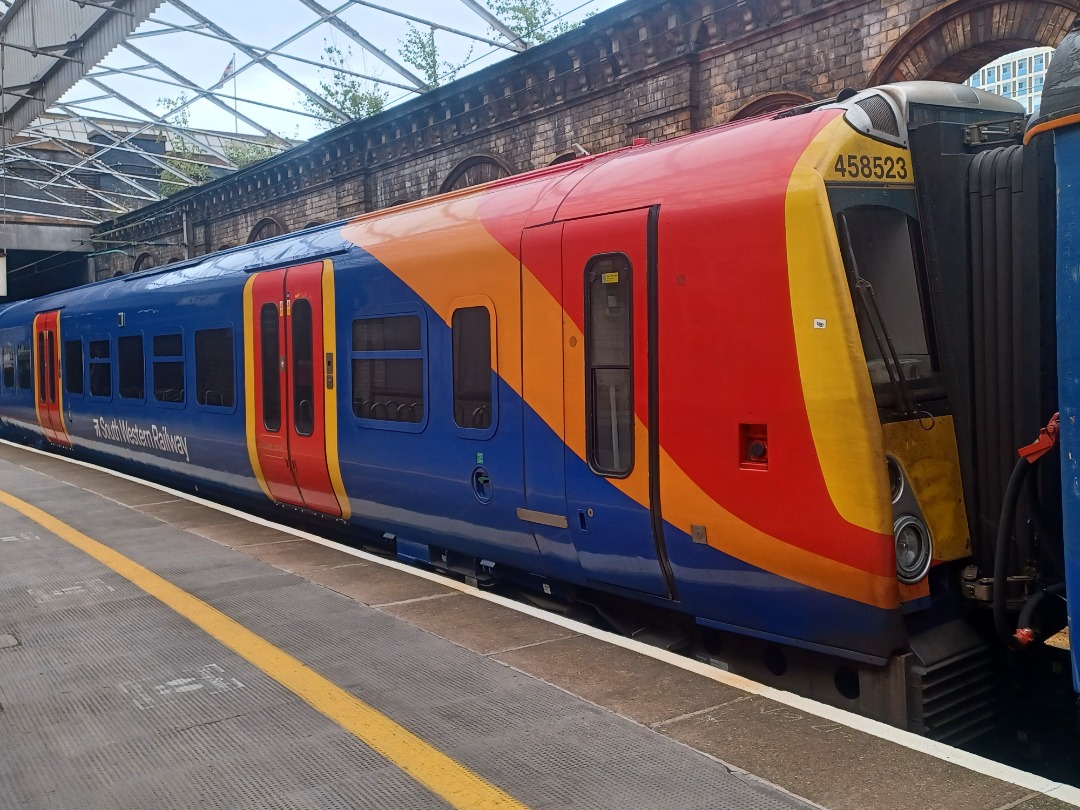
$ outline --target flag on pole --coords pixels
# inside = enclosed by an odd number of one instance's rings
[[[219,83],[226,81],[235,71],[235,55],[234,53],[230,61],[227,65],[220,79],[219,78]]]

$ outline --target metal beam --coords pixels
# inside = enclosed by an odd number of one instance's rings
[[[427,83],[415,75],[399,62],[374,45],[361,35],[353,28],[314,0],[297,0],[300,2],[323,19],[323,20],[343,33],[389,67],[411,82],[418,88],[427,88]]]
[[[494,40],[434,22],[430,20],[414,16],[364,0],[352,0],[352,4],[369,8],[390,14],[421,25],[450,33],[472,40],[504,49],[522,52],[526,47],[518,47],[511,43]]]
[[[278,67],[266,57],[258,53],[245,44],[240,43],[235,46],[243,52],[253,61],[257,61],[274,74],[335,115],[341,123],[350,120],[349,116],[338,107],[320,95],[311,90]],[[209,28],[223,36],[232,36],[222,28],[189,7],[180,0],[170,0],[173,5],[197,21],[205,23]]]
[[[526,50],[530,45],[486,7],[475,0],[460,0],[507,39],[511,47],[520,52]]]

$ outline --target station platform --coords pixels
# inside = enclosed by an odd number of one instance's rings
[[[439,808],[622,809],[949,808],[953,810],[1053,810],[1080,805],[1080,791],[934,743],[507,600],[447,579],[98,469],[3,443],[0,447],[0,808]]]

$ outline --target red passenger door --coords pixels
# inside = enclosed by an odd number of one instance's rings
[[[63,421],[59,355],[59,311],[53,311],[37,314],[33,322],[35,369],[35,402],[38,420],[49,442],[70,448],[71,444]]]
[[[247,384],[248,448],[253,470],[270,499],[337,516],[348,518],[348,505],[341,482],[337,453],[337,412],[332,269],[328,261],[258,273],[250,278],[245,290],[246,345],[245,350],[245,379]]]

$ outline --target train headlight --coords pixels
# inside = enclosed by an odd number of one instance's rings
[[[897,503],[904,491],[905,481],[903,472],[898,461],[890,455],[886,455],[886,459],[888,475],[891,493],[891,499],[893,504]]]
[[[897,575],[901,582],[910,584],[920,581],[928,572],[932,557],[932,544],[928,529],[920,519],[911,515],[902,515],[894,521],[894,535]]]

